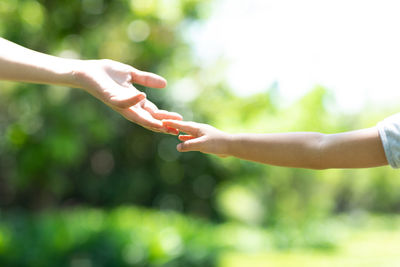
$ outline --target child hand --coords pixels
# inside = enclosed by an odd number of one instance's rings
[[[229,135],[209,125],[200,123],[183,121],[171,120],[163,120],[163,125],[168,128],[173,128],[186,133],[189,135],[179,135],[178,138],[183,143],[178,144],[177,149],[179,152],[198,151],[205,153],[210,153],[215,154],[221,157],[226,157],[228,154],[228,149],[227,142],[229,139]]]

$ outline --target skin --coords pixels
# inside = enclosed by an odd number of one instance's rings
[[[155,74],[138,70],[128,65],[110,60],[85,60],[65,59],[37,52],[23,47],[4,39],[0,38],[0,80],[60,85],[82,89],[97,98],[129,120],[153,131],[174,134],[178,134],[178,130],[163,125],[161,120],[166,119],[180,120],[183,118],[179,114],[158,109],[153,103],[146,99],[146,95],[135,88],[132,83],[155,88],[164,88],[167,84],[165,79]]]
[[[279,166],[300,168],[317,169],[340,168],[365,168],[381,166],[388,164],[380,137],[378,131],[375,127],[354,131],[335,134],[326,134],[310,132],[277,133],[269,134],[229,134],[221,131],[209,125],[199,123],[173,120],[163,120],[164,126],[174,128],[188,134],[177,136],[183,142],[177,145],[177,150],[181,152],[196,151],[214,154],[221,156],[233,156],[241,159]]]

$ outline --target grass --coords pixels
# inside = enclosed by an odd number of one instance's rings
[[[0,266],[71,266],[74,261],[87,261],[93,266],[173,266],[210,267],[275,266],[279,267],[294,266],[320,267],[389,266],[400,266],[400,215],[371,216],[364,214],[349,215],[318,221],[310,221],[303,224],[293,221],[291,225],[282,224],[269,228],[251,226],[229,221],[219,224],[171,212],[164,212],[134,207],[122,207],[109,210],[82,208],[77,209],[45,212],[40,214],[12,213],[1,214],[0,233]]]
[[[259,267],[271,266],[282,267],[291,266],[324,267],[355,267],[359,266],[366,267],[387,266],[393,267],[400,266],[400,222],[398,217],[371,217],[360,223],[352,224],[345,224],[348,218],[343,221],[342,236],[335,249],[331,250],[301,249],[295,249],[283,251],[261,251],[253,253],[247,253],[230,251],[222,253],[219,259],[218,266],[223,267],[227,266],[232,267],[246,266]]]

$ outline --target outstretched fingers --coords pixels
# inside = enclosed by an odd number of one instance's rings
[[[134,68],[132,68],[131,73],[131,82],[134,83],[149,87],[156,88],[162,88],[166,87],[167,83],[167,81],[162,77],[153,73],[138,70]]]
[[[142,108],[146,111],[155,119],[160,121],[165,119],[182,120],[182,116],[180,114],[163,110],[159,110],[155,104],[148,100],[142,102]],[[164,129],[164,132],[175,135],[179,134],[179,130],[176,129],[171,127],[165,126],[163,125]]]
[[[189,135],[179,135],[178,138],[180,141],[185,141],[193,139],[197,138],[196,137]]]
[[[128,94],[123,94],[116,96],[111,97],[109,101],[111,105],[112,105],[121,109],[125,109],[135,105],[137,104],[146,98],[146,94],[142,92],[139,92],[139,93],[132,95],[133,94],[126,95]]]
[[[147,111],[143,110],[142,109],[135,106],[133,106],[128,109],[120,110],[119,111],[125,118],[146,128],[155,131],[159,131],[163,132],[164,131],[164,127],[161,121],[154,119]]]
[[[136,106],[131,107],[128,109],[115,109],[120,113],[127,119],[135,123],[140,125],[145,128],[151,130],[155,132],[159,132],[166,133],[174,135],[178,135],[180,133],[177,129],[163,125],[162,121],[154,118],[151,114],[140,106],[136,105]]]
[[[163,120],[163,125],[169,127],[174,128],[181,131],[186,133],[195,137],[197,137],[199,132],[199,127],[196,126],[196,123],[192,122],[181,121],[177,120]]]
[[[161,120],[169,119],[170,120],[182,120],[183,118],[181,115],[175,112],[172,112],[164,110],[158,110],[158,109],[154,111],[153,110],[152,114],[154,118]]]
[[[181,120],[184,118],[179,114],[174,112],[170,112],[165,110],[159,110],[155,104],[148,100],[144,102],[143,107],[143,108],[151,114],[155,119],[160,120],[168,119],[173,120]]]
[[[194,138],[183,142],[177,145],[177,150],[180,152],[197,151],[201,151],[202,145],[205,139],[204,137],[200,137],[198,138]]]

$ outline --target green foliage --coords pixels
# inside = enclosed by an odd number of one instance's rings
[[[92,97],[80,90],[60,87],[0,82],[0,204],[5,223],[0,224],[0,266],[75,266],[91,264],[101,266],[214,266],[216,258],[226,246],[248,252],[271,248],[283,250],[302,247],[330,250],[337,246],[335,225],[315,223],[336,214],[392,213],[400,210],[400,178],[397,172],[387,167],[364,170],[334,170],[318,171],[273,167],[230,158],[224,159],[193,152],[181,154],[176,151],[176,137],[153,133],[129,122]],[[161,108],[183,113],[185,119],[208,123],[230,132],[318,131],[332,133],[373,126],[391,112],[367,110],[361,114],[341,114],[334,110],[334,99],[329,91],[321,87],[315,88],[297,102],[283,105],[277,88],[266,89],[264,93],[244,98],[235,96],[227,86],[223,74],[225,61],[206,68],[198,65],[187,40],[187,29],[205,19],[209,10],[209,1],[191,0],[84,0],[80,1],[22,0],[0,1],[0,36],[35,50],[61,56],[87,59],[109,58],[164,75],[170,81],[167,90],[163,91],[139,87]],[[199,216],[211,221],[224,222],[223,228],[176,215],[153,214],[143,210],[112,209],[121,205],[138,205]],[[62,209],[81,205],[99,208],[36,216],[37,211]],[[179,244],[179,250],[169,253],[164,247]],[[160,235],[165,235],[167,246],[160,241]]]
[[[211,194],[201,197],[196,194],[194,180],[207,174],[210,178],[210,193],[223,176],[218,167],[201,155],[180,155],[175,149],[177,138],[150,132],[127,121],[103,104],[80,90],[51,86],[10,83],[2,83],[0,102],[1,109],[0,178],[1,183],[0,202],[3,207],[21,206],[30,209],[74,205],[81,203],[102,206],[113,206],[125,203],[132,203],[195,213],[208,217],[215,217],[215,212],[210,201]],[[122,1],[93,0],[75,1],[50,1],[20,0],[16,1],[1,1],[0,6],[1,35],[5,38],[30,48],[56,55],[85,58],[109,58],[127,63],[144,70],[158,72],[165,66],[172,71],[180,68],[181,61],[175,62],[172,58],[188,49],[179,29],[205,16],[206,1],[183,0],[179,1],[144,1],[140,0]],[[160,108],[173,109],[173,103],[158,90],[153,89],[146,92]],[[188,57],[185,64],[193,65]]]
[[[291,266],[295,262],[308,263],[318,266],[323,262],[343,262],[344,266],[363,266],[367,263],[374,262],[389,265],[399,260],[398,249],[400,220],[398,216],[369,217],[364,214],[353,214],[310,223],[306,227],[276,228],[267,229],[229,222],[218,224],[211,223],[172,212],[159,212],[129,207],[121,207],[109,210],[86,208],[80,208],[34,214],[28,214],[16,211],[0,216],[0,266],[150,266],[195,266],[263,266],[267,265],[280,266]]]
[[[217,200],[219,212],[227,218],[258,225],[273,226],[290,229],[302,224],[307,225],[309,221],[338,213],[359,211],[384,212],[398,212],[400,181],[397,172],[387,167],[361,170],[331,170],[317,171],[274,167],[233,159],[214,159],[229,170],[231,179],[222,183],[218,188]],[[370,127],[377,123],[377,118],[382,119],[389,114],[375,115],[364,114],[360,115],[339,114],[329,107],[335,102],[329,91],[319,87],[311,91],[301,99],[290,105],[283,107],[276,101],[277,93],[275,89],[243,99],[233,95],[223,85],[207,90],[206,94],[198,97],[193,103],[198,113],[203,115],[202,119],[215,126],[231,132],[274,132],[297,131],[315,131],[327,133],[334,133]],[[219,112],[215,112],[215,107],[221,108]]]
[[[155,213],[143,209],[119,208],[107,213],[103,211],[94,209],[79,209],[61,212],[55,212],[29,216],[16,212],[6,217],[2,216],[2,222],[0,226],[0,265],[5,266],[146,266],[214,266],[217,253],[220,248],[216,242],[209,241],[207,237],[215,231],[210,225],[204,222],[187,218],[171,213]]]

